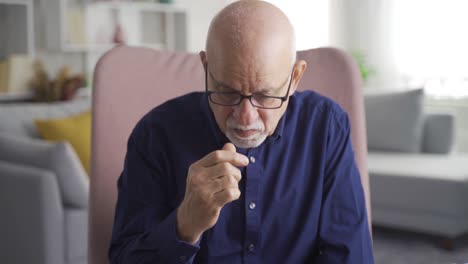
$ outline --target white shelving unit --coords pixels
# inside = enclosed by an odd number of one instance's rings
[[[51,74],[64,65],[73,65],[74,70],[85,73],[89,82],[92,78],[96,62],[107,51],[115,46],[114,37],[118,24],[122,30],[125,44],[133,46],[143,46],[155,49],[186,51],[188,47],[187,34],[187,13],[186,9],[176,4],[167,4],[150,2],[130,1],[52,0],[0,0],[0,60],[18,52],[34,58],[38,58],[44,61]]]
[[[117,24],[121,26],[127,45],[144,46],[160,49],[181,50],[186,50],[186,10],[176,5],[172,4],[149,3],[143,2],[95,2],[91,3],[86,6],[86,31],[90,47],[104,47],[112,45],[115,31]]]
[[[177,50],[181,50],[185,51],[187,49],[186,30],[186,10],[173,4],[146,3],[144,2],[95,2],[91,3],[86,6],[86,37],[88,41],[86,49],[87,53],[88,74],[92,74],[95,65],[100,56],[106,51],[114,46],[114,37],[117,27],[120,26],[123,36],[126,45],[137,46],[142,46],[156,49]]]
[[[89,1],[87,0],[47,0],[41,2],[41,10],[44,17],[44,24],[46,39],[45,48],[50,51],[63,52],[81,52],[86,51],[86,43],[84,27],[85,19],[85,7]],[[73,33],[78,36],[74,38],[69,36]]]
[[[2,65],[0,75],[0,103],[24,100],[31,97],[31,93],[23,88],[27,87],[27,82],[22,79],[23,77],[28,78],[32,73],[32,69],[26,68],[31,65],[24,60],[25,56],[34,58],[36,55],[35,47],[34,24],[34,4],[33,0],[0,0],[0,62]]]
[[[166,4],[146,2],[109,1],[92,2],[88,0],[48,0],[43,2],[43,9],[46,14],[46,20],[47,49],[65,52],[77,52],[100,51],[113,47],[113,38],[117,24],[121,24],[128,45],[145,46],[160,49],[187,50],[187,29],[187,13],[185,9],[175,4]]]
[[[86,75],[92,76],[95,64],[101,55],[115,46],[114,36],[118,24],[120,25],[127,45],[148,47],[156,49],[178,50],[183,51],[187,50],[187,10],[175,4],[168,4],[145,2],[117,1],[102,1],[94,2],[90,0],[47,0],[42,2],[42,9],[45,13],[46,49],[59,52],[82,54],[85,61]]]
[[[14,53],[20,53],[27,54],[33,57],[35,56],[34,33],[34,13],[33,15],[34,5],[33,0],[0,0],[0,32],[3,36],[0,45],[0,57],[5,57],[9,54]]]

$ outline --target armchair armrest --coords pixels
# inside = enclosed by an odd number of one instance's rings
[[[0,241],[0,259],[6,263],[33,263],[46,264],[64,263],[64,215],[62,201],[56,177],[53,173],[49,171],[7,162],[0,160],[0,233],[2,237]]]
[[[6,161],[15,164],[22,164],[26,166],[43,169],[52,172],[56,178],[59,188],[61,200],[65,207],[76,208],[88,208],[88,198],[89,180],[79,159],[72,147],[68,142],[48,142],[44,140],[7,135],[0,133],[0,160]]]
[[[424,122],[424,129],[422,147],[422,152],[427,153],[446,154],[452,151],[455,140],[455,118],[453,114],[447,113],[432,113],[426,115]]]

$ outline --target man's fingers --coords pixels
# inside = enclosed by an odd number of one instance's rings
[[[236,152],[236,147],[231,143],[227,143],[223,146],[222,150],[223,150],[229,151]]]
[[[204,167],[210,167],[223,162],[228,162],[237,167],[243,167],[248,165],[249,161],[247,157],[246,156],[236,152],[225,150],[217,150],[210,153],[203,158],[199,161],[199,164]]]
[[[239,198],[241,194],[239,188],[235,187],[231,187],[233,188],[226,188],[220,191],[215,193],[213,199],[214,197],[215,204],[221,207],[222,207],[228,203],[233,201],[239,199]]]
[[[234,188],[238,188],[238,182],[236,178],[232,176],[225,176],[212,180],[206,184],[209,184],[210,192],[214,194],[223,190],[223,189]]]
[[[223,162],[215,165],[205,169],[207,170],[206,174],[209,175],[207,179],[212,180],[214,180],[221,177],[230,175],[234,177],[237,181],[241,181],[241,171],[230,163],[228,162]]]

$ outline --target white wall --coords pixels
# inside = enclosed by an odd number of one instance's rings
[[[305,50],[329,45],[329,0],[296,0],[292,1],[276,0],[264,0],[273,4],[282,10],[288,17],[295,30],[296,36],[296,46],[297,50]]]
[[[193,52],[199,52],[200,50],[204,50],[206,37],[207,35],[209,25],[213,17],[224,7],[230,3],[235,1],[229,0],[176,0],[175,3],[184,7],[187,8],[188,16],[188,20],[187,22],[188,26],[187,30],[188,36],[188,51]]]
[[[215,16],[217,12],[234,0],[199,0],[195,1],[191,0],[175,0],[175,3],[187,9],[187,43],[187,51],[197,53],[201,50],[204,50],[205,42],[208,29],[211,19]],[[44,49],[45,45],[44,33],[45,29],[42,25],[44,24],[43,12],[40,9],[39,3],[36,7],[36,14],[40,14],[36,18],[36,43],[38,47],[37,57],[41,59],[44,63],[49,75],[54,76],[61,67],[66,64],[71,68],[72,72],[84,72],[85,54],[78,52],[71,52],[63,53]]]
[[[304,49],[308,49],[321,46],[328,44],[328,29],[327,24],[328,14],[320,14],[329,7],[326,0],[313,1],[313,0],[290,1],[276,0],[265,0],[276,5],[286,13],[293,24],[297,32],[314,32],[310,34],[298,34],[297,38],[298,50]],[[198,52],[204,48],[208,28],[212,18],[225,6],[236,0],[176,0],[175,3],[187,8],[189,16],[188,21],[188,50],[191,52]]]
[[[376,75],[370,79],[365,89],[369,91],[372,90],[395,90],[409,88],[403,86],[398,81],[399,77],[393,55],[393,46],[394,41],[391,40],[391,27],[392,21],[387,14],[394,12],[394,0],[330,0],[330,44],[348,51],[362,51],[366,56],[367,62],[374,67],[376,71]],[[468,125],[464,125],[463,121],[468,114],[468,99],[460,100],[451,99],[441,100],[432,100],[428,99],[424,108],[429,111],[451,112],[455,114],[456,120],[456,130],[457,150],[463,152],[468,152]]]
[[[388,16],[384,17],[382,15],[392,11],[392,1],[388,0],[330,0],[330,45],[343,49],[349,52],[354,51],[358,51],[364,54],[368,63],[376,70],[376,74],[370,79],[367,87],[374,89],[394,89],[401,88],[397,82],[397,77],[393,59],[391,52],[390,29],[391,21],[389,21]]]

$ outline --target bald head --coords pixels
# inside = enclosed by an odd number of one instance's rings
[[[295,46],[295,37],[293,27],[285,14],[275,6],[267,2],[254,0],[244,0],[233,3],[226,7],[217,14],[210,25],[206,45],[207,57],[208,61],[215,60],[240,60],[240,63],[247,64],[251,67],[255,67],[255,64],[264,63],[286,64],[289,68],[295,60],[296,51]]]
[[[206,89],[209,93],[209,104],[219,127],[225,134],[228,139],[238,147],[247,148],[257,147],[270,135],[274,132],[281,117],[285,112],[289,103],[289,97],[293,95],[306,68],[306,62],[302,60],[295,61],[295,39],[293,27],[287,17],[275,6],[263,1],[246,0],[233,3],[219,12],[210,25],[206,46],[206,52],[200,52],[201,61],[205,67],[206,81]],[[247,96],[249,100],[244,97],[239,97],[235,94]]]

